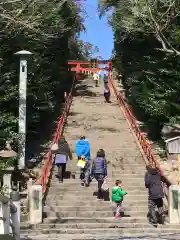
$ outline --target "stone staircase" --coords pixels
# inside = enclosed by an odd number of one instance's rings
[[[79,177],[79,171],[76,167],[76,157],[68,163],[69,178],[65,179],[63,184],[59,184],[55,176],[56,169],[54,169],[49,191],[44,209],[45,216],[43,223],[33,226],[26,224],[22,224],[21,235],[23,239],[76,240],[88,240],[147,239],[180,239],[180,226],[165,224],[156,228],[149,224],[147,220],[147,191],[144,186],[145,164],[134,138],[128,128],[128,125],[117,105],[115,97],[112,97],[112,104],[104,103],[103,92],[103,87],[94,88],[91,79],[87,79],[77,86],[77,95],[74,99],[67,125],[64,134],[70,146],[74,149],[74,145],[80,135],[84,135],[90,140],[92,151],[92,157],[94,157],[98,149],[102,148],[105,150],[108,163],[108,182],[110,191],[116,179],[121,179],[123,183],[123,189],[129,193],[124,197],[123,208],[123,217],[119,220],[114,219],[114,215],[115,205],[106,197],[106,201],[98,200],[96,196],[97,187],[97,183],[94,179],[89,187],[81,187]],[[75,172],[75,179],[70,175]]]

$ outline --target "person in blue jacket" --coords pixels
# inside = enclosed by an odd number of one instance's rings
[[[78,160],[83,157],[85,158],[86,162],[86,163],[85,167],[81,169],[80,176],[80,178],[83,186],[85,184],[87,186],[89,185],[90,171],[90,165],[91,167],[90,161],[91,157],[90,150],[90,144],[86,138],[85,136],[81,136],[79,141],[77,141],[75,146],[75,150]]]

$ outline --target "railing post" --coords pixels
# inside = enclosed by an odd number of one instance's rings
[[[11,201],[11,207],[10,205],[11,213],[11,225],[12,223],[11,228],[12,232],[14,235],[15,240],[19,240],[20,238],[20,195],[18,191],[12,191],[10,195]]]
[[[169,188],[169,212],[168,210],[169,216],[169,222],[173,224],[179,224],[180,222],[180,185],[171,185]]]
[[[1,196],[0,197],[0,235],[10,234],[8,233],[10,233],[9,229],[10,231],[10,210],[9,205],[10,201],[8,199],[6,200],[3,199],[7,197]],[[3,237],[2,239],[4,239]]]
[[[42,186],[40,185],[31,185],[33,186],[29,186],[29,211],[30,217],[29,215],[30,224],[35,224],[42,223],[42,209],[43,211],[42,204]]]
[[[13,170],[14,172],[14,167],[9,167],[11,168],[8,168],[4,170],[3,171],[3,186],[6,187],[7,187],[6,194],[7,197],[11,197],[10,196],[12,185],[11,178]]]

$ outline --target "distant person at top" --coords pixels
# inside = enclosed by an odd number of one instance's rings
[[[68,159],[72,160],[72,154],[69,145],[66,140],[64,136],[61,136],[59,140],[58,141],[57,145],[57,149],[53,149],[54,146],[52,146],[52,153],[55,154],[54,160],[54,164],[57,166],[58,170],[58,178],[60,183],[63,183],[64,176],[66,171],[66,167]]]
[[[98,87],[99,83],[99,78],[100,78],[98,73],[96,71],[93,75],[93,79],[95,82],[95,86]]]
[[[104,83],[105,84],[109,83],[108,82],[108,74],[109,73],[105,72],[103,77]]]
[[[98,72],[99,77],[99,81],[101,81],[102,77],[101,71]]]
[[[86,138],[85,136],[81,136],[79,141],[77,141],[75,146],[75,150],[78,160],[84,158],[86,162],[86,164],[84,168],[81,168],[80,177],[83,186],[85,184],[87,187],[89,183],[90,173],[90,161],[91,157],[90,150],[90,144]]]
[[[103,82],[104,71],[102,70],[100,71],[99,72],[100,80],[102,80]]]

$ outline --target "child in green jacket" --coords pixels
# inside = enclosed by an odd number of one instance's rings
[[[122,181],[120,180],[116,180],[115,183],[115,187],[112,188],[112,201],[116,203],[116,213],[115,218],[120,218],[121,207],[123,199],[123,195],[124,197],[127,193],[128,192],[124,192],[122,189],[121,184],[122,186]]]

